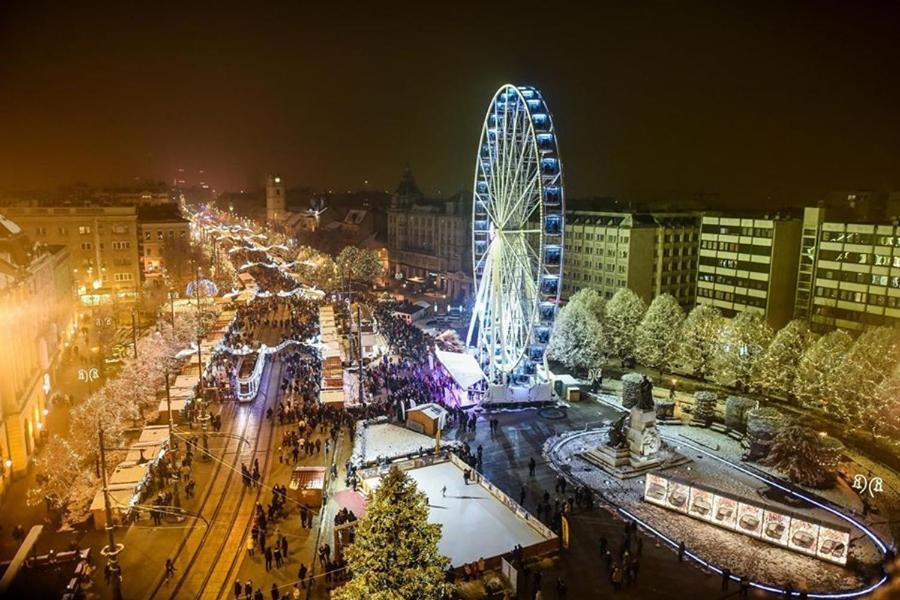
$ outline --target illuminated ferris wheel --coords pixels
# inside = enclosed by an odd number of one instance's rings
[[[562,280],[564,197],[562,169],[553,122],[547,106],[537,88],[507,84],[499,89],[489,105],[480,138],[475,169],[473,211],[473,270],[476,287],[475,306],[467,337],[467,345],[473,347],[488,380],[496,384],[545,380],[544,353],[556,312]]]

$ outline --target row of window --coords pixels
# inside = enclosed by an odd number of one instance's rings
[[[722,259],[711,257],[700,256],[699,262],[701,266],[716,267],[740,270],[745,271],[761,273],[768,273],[770,270],[770,265],[762,263],[731,259]]]
[[[835,307],[822,306],[818,305],[813,308],[813,314],[824,318],[828,320],[835,319],[858,322],[870,326],[875,326],[885,324],[890,318],[883,315],[874,314],[863,311],[858,311],[844,309]]]
[[[773,229],[760,227],[715,225],[711,224],[703,224],[701,229],[702,233],[740,236],[764,238],[773,238]]]
[[[889,296],[881,294],[862,292],[817,286],[816,289],[816,296],[825,298],[879,306],[886,306],[892,308],[900,308],[900,296]]]
[[[697,293],[699,297],[704,297],[747,306],[762,308],[766,308],[766,299],[752,296],[719,290],[715,290],[706,288],[698,288]]]
[[[566,235],[571,235],[572,239],[590,241],[594,241],[610,243],[621,243],[625,244],[629,242],[629,235],[608,235],[603,234],[587,233],[579,231],[575,231]]]
[[[869,233],[846,232],[832,231],[822,231],[821,237],[822,241],[831,242],[840,242],[865,245],[876,245],[894,247],[900,247],[900,235],[888,235]]]
[[[771,246],[756,245],[732,242],[725,242],[710,240],[701,240],[700,245],[701,249],[713,250],[756,255],[771,256]]]
[[[900,288],[900,276],[879,275],[867,273],[861,273],[828,269],[817,269],[817,276],[824,279],[869,285],[872,285],[895,288]]]
[[[862,252],[846,251],[828,250],[822,249],[819,254],[820,259],[846,263],[882,266],[889,266],[900,267],[900,255],[894,256],[887,254],[868,253]]]
[[[111,244],[113,250],[124,250],[130,248],[130,241],[113,241]],[[93,249],[93,242],[81,242],[80,247],[82,251],[88,251]],[[101,242],[99,245],[99,249],[102,250],[105,248],[105,244]]]
[[[129,226],[115,224],[110,227],[112,234],[127,234],[129,231]],[[79,225],[76,232],[80,235],[89,235],[93,233],[93,229],[91,225]],[[48,228],[45,226],[36,226],[34,229],[34,235],[37,237],[44,237],[48,235]],[[57,227],[57,234],[61,236],[69,236],[69,228],[64,226]],[[97,232],[103,234],[103,225],[97,227]]]
[[[156,230],[156,240],[161,241],[167,237],[172,240],[175,236],[175,231],[171,229],[166,232],[162,230]],[[152,241],[152,231],[144,231],[144,241]],[[178,233],[181,238],[185,237],[186,233],[183,229]]]
[[[764,290],[768,290],[768,282],[746,278],[720,274],[704,273],[699,273],[698,280],[716,284],[728,285],[737,287],[741,287],[749,289]]]

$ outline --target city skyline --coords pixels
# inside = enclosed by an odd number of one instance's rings
[[[830,190],[898,188],[898,84],[890,72],[898,54],[895,7],[885,5],[852,11],[818,3],[789,6],[757,5],[751,13],[724,6],[687,9],[662,5],[565,11],[545,26],[534,23],[535,5],[507,15],[490,8],[449,14],[405,6],[318,11],[310,17],[299,8],[274,8],[255,13],[194,8],[136,16],[115,8],[85,8],[77,28],[68,14],[41,7],[6,5],[0,15],[0,51],[0,78],[7,88],[0,101],[0,125],[9,135],[0,148],[0,189],[44,189],[79,181],[100,184],[129,182],[136,176],[172,180],[178,168],[206,172],[213,188],[234,191],[259,187],[267,172],[282,172],[289,184],[324,189],[394,189],[401,167],[410,163],[427,193],[448,195],[471,187],[474,147],[488,93],[506,81],[537,84],[552,101],[570,197],[611,196],[634,201],[688,199],[700,194],[718,194],[722,208],[809,204]],[[475,24],[502,19],[502,30],[485,33]]]

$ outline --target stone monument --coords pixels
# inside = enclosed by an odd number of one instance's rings
[[[581,456],[587,460],[622,478],[634,477],[660,464],[658,454],[661,448],[661,440],[656,425],[656,412],[652,392],[652,383],[647,377],[636,373],[630,373],[622,377],[623,392],[622,397],[623,407],[630,409],[630,413],[623,415],[610,427],[607,442]]]

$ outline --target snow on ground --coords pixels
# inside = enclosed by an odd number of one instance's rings
[[[771,584],[800,586],[820,590],[848,590],[860,587],[866,582],[850,569],[834,565],[702,522],[687,516],[643,502],[644,477],[620,481],[599,468],[578,457],[578,453],[594,448],[606,441],[605,429],[573,433],[548,439],[544,447],[551,464],[559,464],[573,476],[596,490],[610,502],[628,510],[674,539],[683,540],[688,548],[716,565],[730,568],[734,574],[748,574],[753,580]],[[702,447],[714,441],[707,430],[678,426],[664,428],[663,433],[691,462],[662,472],[691,481],[700,482],[720,490],[758,501],[766,501],[757,493],[768,487],[765,483],[678,443],[678,439],[686,439]],[[876,548],[854,528],[850,552],[850,558],[870,563],[878,560]],[[726,437],[715,433],[722,456],[730,460],[741,444]],[[788,510],[826,521],[835,521],[835,517],[820,509],[785,506]]]
[[[367,422],[359,420],[356,425],[356,433],[351,462],[358,466],[371,464],[385,460],[390,460],[422,451],[429,452],[433,451],[435,446],[435,440],[429,436],[418,433],[403,426],[387,422],[386,417]],[[442,441],[442,447],[455,447],[460,443],[452,441]]]
[[[440,524],[443,529],[438,551],[450,558],[453,567],[476,561],[481,557],[489,558],[510,552],[517,543],[525,547],[545,541],[545,537],[478,483],[465,484],[462,470],[449,461],[429,466],[410,470],[406,473],[415,480],[419,489],[427,495],[429,503],[429,522]],[[442,496],[442,486],[447,486],[446,496]]]

